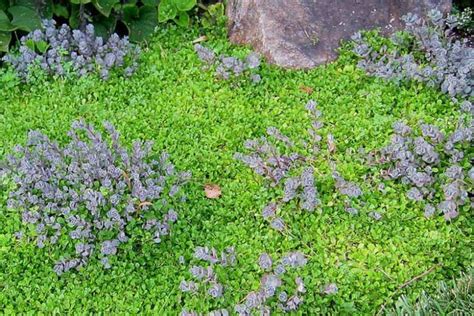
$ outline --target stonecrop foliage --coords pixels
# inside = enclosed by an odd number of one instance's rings
[[[471,205],[468,192],[474,184],[474,168],[470,163],[472,156],[470,156],[474,131],[474,120],[466,121],[460,120],[457,129],[447,136],[437,126],[421,123],[419,128],[413,129],[402,122],[396,122],[393,127],[395,133],[392,137],[390,144],[381,151],[381,162],[389,166],[383,172],[387,179],[397,180],[412,187],[406,193],[408,199],[419,202],[425,202],[425,217],[431,217],[437,214],[442,214],[447,221],[456,218],[464,205],[469,209]]]
[[[323,126],[321,119],[322,112],[316,108],[316,102],[312,100],[307,103],[306,107],[312,120],[311,126],[308,130],[309,141],[300,140],[298,144],[302,144],[305,148],[305,152],[298,152],[296,142],[280,132],[276,127],[268,127],[267,135],[253,140],[247,140],[244,145],[249,152],[248,154],[236,153],[234,157],[248,166],[257,174],[264,177],[272,187],[283,186],[283,195],[280,199],[270,202],[262,211],[263,218],[269,221],[272,228],[281,232],[286,231],[286,224],[278,214],[281,206],[293,200],[297,201],[300,208],[312,213],[321,203],[315,176],[315,161],[320,157],[327,158],[332,171],[331,175],[335,183],[336,190],[346,198],[346,205],[350,205],[350,199],[356,198],[362,195],[362,190],[356,183],[346,180],[337,172],[335,162],[329,157],[335,150],[335,140],[331,133],[326,134],[327,142],[327,149],[323,152],[321,144],[323,138],[320,131]],[[345,209],[350,213],[357,213],[354,208],[349,207]]]
[[[234,307],[234,311],[239,315],[251,315],[257,311],[262,315],[268,315],[272,314],[272,309],[267,305],[273,300],[278,302],[278,307],[279,311],[288,312],[297,310],[299,306],[303,303],[303,296],[306,290],[302,277],[296,276],[294,280],[294,293],[289,294],[285,291],[281,289],[286,283],[284,277],[288,270],[302,267],[307,264],[307,259],[304,254],[298,251],[294,251],[286,254],[281,258],[280,263],[274,265],[271,257],[266,253],[262,253],[259,258],[259,265],[262,270],[270,272],[264,274],[261,278],[258,290],[249,292],[245,297],[243,303],[238,304]],[[290,286],[292,282],[288,282]]]
[[[18,52],[12,51],[3,57],[3,61],[12,66],[19,77],[26,81],[38,70],[42,71],[49,75],[65,76],[70,75],[83,76],[89,73],[99,73],[102,79],[107,79],[111,70],[120,68],[125,76],[131,76],[138,66],[139,47],[130,43],[127,37],[120,38],[117,34],[113,34],[106,41],[101,36],[96,36],[94,27],[91,23],[85,26],[85,31],[71,29],[67,24],[57,27],[55,20],[43,20],[41,29],[37,29],[21,38]]]
[[[12,182],[8,203],[8,208],[21,212],[24,229],[17,233],[17,237],[35,240],[39,249],[48,246],[61,250],[61,255],[57,260],[54,270],[59,275],[72,269],[78,269],[93,259],[99,259],[106,269],[110,267],[109,257],[116,255],[121,244],[129,242],[138,243],[151,242],[160,243],[162,237],[169,234],[170,226],[179,217],[175,207],[176,202],[186,200],[180,189],[190,176],[187,172],[177,172],[166,153],[156,156],[152,154],[152,142],[134,141],[132,150],[128,150],[120,144],[119,134],[110,123],[103,123],[107,133],[107,138],[83,121],[76,121],[69,132],[70,142],[62,146],[37,131],[31,131],[25,146],[16,146],[14,154],[8,156],[0,170],[0,175],[6,175]]]
[[[222,297],[226,288],[225,284],[221,283],[214,268],[218,266],[224,268],[236,265],[236,256],[235,247],[231,246],[228,247],[219,254],[215,248],[203,247],[200,246],[195,248],[193,257],[201,262],[199,265],[192,265],[188,271],[194,280],[182,280],[179,287],[183,293],[188,293],[192,295],[198,295],[203,294],[213,299],[218,299]],[[224,308],[223,308],[209,312],[209,315],[213,315],[217,316],[222,315],[229,315],[229,312]],[[180,315],[185,316],[200,315],[196,312],[183,309]],[[184,257],[180,257],[181,264],[184,264]],[[206,261],[207,265],[201,263]]]
[[[414,14],[409,14],[401,18],[406,25],[403,32],[395,33],[390,40],[390,45],[386,45],[376,48],[359,32],[351,36],[355,43],[353,51],[360,59],[358,66],[370,74],[386,79],[397,81],[412,80],[423,82],[432,87],[437,87],[452,97],[464,99],[474,96],[474,48],[470,47],[467,39],[459,39],[455,34],[454,30],[458,24],[457,17],[453,15],[444,18],[442,13],[436,10],[430,11],[426,20]]]
[[[218,79],[227,80],[245,75],[254,83],[259,83],[261,80],[261,76],[257,72],[260,66],[260,56],[254,52],[249,53],[243,61],[237,57],[224,55],[216,56],[214,51],[197,43],[194,47],[197,54],[200,60],[205,63],[205,70],[214,67],[215,69],[215,75]]]
[[[276,301],[278,310],[285,312],[296,311],[303,302],[303,296],[306,291],[305,285],[302,277],[298,276],[294,277],[294,281],[288,282],[291,270],[296,270],[305,266],[308,260],[302,252],[295,251],[284,254],[278,262],[274,262],[270,255],[266,253],[262,253],[257,261],[260,268],[264,273],[260,280],[259,286],[257,290],[248,292],[240,302],[232,308],[237,315],[251,315],[257,312],[263,315],[270,315],[272,311],[269,304]],[[218,266],[226,267],[235,265],[236,261],[236,256],[234,247],[228,247],[219,256],[215,248],[197,247],[194,254],[194,258],[210,263],[207,267],[193,265],[188,272],[199,282],[182,280],[180,286],[180,291],[194,295],[199,295],[203,287],[207,288],[207,295],[215,299],[222,297],[223,292],[227,286],[218,282],[216,273],[213,267]],[[221,316],[231,314],[227,308],[222,308],[209,312],[209,315]],[[185,316],[201,315],[200,312],[183,309],[180,315]],[[337,290],[336,284],[331,284],[332,291],[328,292],[326,286],[321,292],[322,295],[334,294]],[[287,293],[282,287],[294,287],[293,293]]]

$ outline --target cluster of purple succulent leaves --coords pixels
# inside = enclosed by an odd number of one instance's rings
[[[276,230],[282,232],[286,230],[286,225],[284,221],[278,214],[280,209],[284,204],[294,200],[298,201],[300,208],[311,213],[321,204],[320,195],[317,189],[315,175],[315,170],[312,164],[317,155],[322,151],[321,145],[322,137],[319,132],[323,125],[320,119],[322,115],[315,101],[311,100],[307,103],[306,107],[312,120],[308,133],[310,137],[310,142],[300,142],[306,145],[306,154],[297,153],[295,143],[273,126],[267,129],[267,136],[263,136],[258,139],[245,141],[244,147],[250,152],[246,154],[236,153],[235,158],[241,161],[259,175],[264,177],[269,181],[271,186],[275,187],[282,184],[283,190],[283,196],[276,201],[272,201],[263,208],[262,213],[263,218],[269,221],[271,227]],[[345,180],[336,170],[335,161],[330,161],[332,171],[331,175],[335,183],[335,187],[339,193],[347,198],[346,209],[349,213],[356,214],[357,210],[350,206],[350,200],[362,196],[362,190],[356,183]],[[327,151],[331,153],[335,145],[333,135],[327,134]],[[281,146],[285,150],[279,150]]]
[[[464,163],[465,153],[472,146],[474,109],[471,100],[474,95],[474,48],[469,46],[467,39],[461,40],[456,37],[454,31],[458,23],[456,16],[449,14],[445,19],[440,11],[431,10],[426,21],[415,14],[408,14],[402,18],[406,26],[404,30],[411,38],[408,42],[400,33],[393,34],[391,41],[395,48],[391,50],[384,46],[378,50],[374,49],[359,32],[352,37],[354,41],[354,51],[361,59],[357,65],[370,74],[393,81],[413,80],[423,82],[429,86],[438,87],[459,103],[461,112],[467,113],[467,119],[461,119],[456,130],[449,135],[445,135],[438,127],[420,122],[421,135],[402,122],[398,122],[393,125],[395,133],[389,146],[383,149],[381,160],[391,165],[385,172],[385,178],[399,180],[404,184],[411,186],[406,196],[413,201],[425,202],[425,216],[430,217],[436,214],[443,214],[446,220],[450,220],[458,216],[460,207],[471,203],[467,192],[472,185],[474,170]],[[436,202],[436,193],[440,186],[443,192],[443,198]],[[409,52],[405,49],[409,43],[411,47]],[[436,172],[443,167],[444,173]],[[423,56],[424,60],[414,57]]]
[[[19,52],[13,52],[4,56],[2,60],[12,66],[20,78],[27,81],[38,67],[47,74],[61,76],[72,75],[83,76],[90,73],[99,73],[102,79],[108,79],[111,69],[122,69],[125,76],[131,76],[138,66],[137,62],[140,51],[139,47],[131,44],[127,37],[120,38],[117,34],[113,34],[106,40],[95,35],[94,25],[90,24],[86,25],[84,30],[72,29],[66,24],[57,27],[55,20],[43,20],[42,29],[38,29],[21,38]],[[37,45],[41,43],[46,46],[46,51],[39,51],[32,46]]]
[[[276,298],[278,302],[278,308],[285,312],[295,311],[303,302],[303,294],[307,291],[302,278],[298,276],[294,278],[295,288],[294,292],[291,296],[285,291],[280,289],[284,285],[283,275],[287,273],[287,269],[296,269],[307,265],[307,259],[303,253],[296,251],[285,254],[277,264],[274,263],[270,255],[266,253],[262,253],[258,260],[258,265],[265,273],[261,278],[258,290],[249,292],[245,297],[242,302],[234,306],[234,312],[240,315],[251,315],[257,311],[261,315],[271,315],[271,308],[267,305],[272,298]],[[219,257],[215,248],[201,247],[197,247],[194,254],[194,258],[208,262],[211,266],[191,266],[190,271],[193,278],[201,282],[201,284],[194,281],[181,281],[180,286],[181,291],[196,294],[199,290],[200,286],[208,284],[208,288],[207,293],[213,298],[220,298],[223,294],[224,288],[221,284],[217,282],[217,278],[213,269],[213,265],[220,265],[224,267],[234,265],[236,261],[236,255],[233,247],[228,247]],[[329,295],[337,293],[338,289],[335,283],[330,283],[323,287],[321,293],[325,295]],[[221,316],[231,315],[228,309],[223,308],[218,310],[210,311],[208,315]],[[197,312],[183,309],[180,316],[196,316],[201,315]]]
[[[261,76],[255,72],[260,66],[260,56],[254,52],[249,53],[244,61],[236,57],[223,55],[217,56],[214,51],[199,44],[195,44],[194,48],[200,60],[205,63],[205,69],[209,69],[211,67],[215,67],[215,74],[217,78],[224,80],[228,80],[233,77],[238,77],[244,74],[248,75],[251,81],[255,84],[261,82]]]
[[[443,214],[447,221],[458,217],[460,206],[471,203],[468,194],[468,188],[472,187],[474,179],[474,168],[463,163],[467,150],[472,147],[474,128],[474,122],[471,118],[469,122],[460,122],[456,130],[449,135],[445,135],[438,127],[427,124],[420,124],[421,133],[416,133],[408,126],[402,122],[396,122],[393,127],[395,131],[390,144],[381,151],[381,162],[389,164],[388,170],[384,170],[385,178],[399,180],[410,187],[406,194],[409,199],[418,202],[425,202],[424,213],[425,217],[433,217],[436,213]],[[435,205],[437,193],[440,185],[443,193],[443,198]]]
[[[130,152],[121,145],[118,133],[111,124],[105,122],[106,138],[83,121],[74,122],[68,135],[72,141],[62,147],[37,131],[30,132],[26,146],[17,146],[0,170],[0,175],[8,174],[16,185],[8,200],[8,208],[22,211],[22,222],[34,226],[37,247],[59,243],[63,238],[74,241],[73,255],[60,258],[53,269],[58,275],[86,264],[95,257],[108,269],[110,256],[116,255],[120,246],[131,238],[127,225],[134,221],[156,244],[169,233],[170,225],[178,216],[173,207],[175,201],[184,201],[184,195],[179,195],[179,189],[191,176],[186,172],[178,173],[165,153],[155,160],[151,155],[152,143],[135,141]],[[472,120],[461,120],[456,130],[447,136],[436,126],[420,123],[421,134],[402,122],[395,123],[391,143],[380,151],[380,161],[385,167],[382,173],[385,179],[398,180],[409,187],[406,197],[417,202],[425,201],[425,217],[431,217],[437,212],[449,220],[457,217],[462,206],[471,203],[467,192],[474,180],[474,168],[465,166],[465,152],[471,146],[474,126]],[[245,143],[248,154],[237,153],[234,157],[268,180],[272,187],[282,185],[283,196],[263,208],[262,215],[276,231],[284,232],[288,227],[279,215],[282,205],[296,200],[302,210],[312,212],[322,203],[316,185],[314,159],[321,151],[321,114],[313,100],[306,107],[312,120],[308,133],[310,139],[303,154],[297,152],[295,142],[273,127],[267,128],[267,135]],[[358,33],[354,38],[357,44],[355,50],[363,59],[359,65],[371,73],[385,78],[414,79],[438,85],[452,96],[472,96],[472,69],[466,64],[467,56],[472,59],[472,51],[457,41],[446,40],[452,27],[444,34],[441,25],[453,25],[452,18],[444,19],[432,11],[430,25],[412,15],[406,16],[407,30],[422,44],[428,60],[435,63],[435,67],[417,65],[412,55],[384,54],[372,50]],[[65,24],[57,29],[52,21],[44,21],[44,30],[36,30],[23,38],[19,56],[7,55],[5,60],[14,66],[21,77],[27,77],[34,62],[49,73],[65,74],[64,64],[70,62],[77,74],[82,75],[100,69],[101,76],[107,78],[109,69],[123,66],[126,56],[136,56],[127,40],[114,35],[105,43],[95,35],[91,24],[83,32],[69,29]],[[301,276],[294,279],[295,291],[291,295],[280,289],[283,284],[282,276],[290,268],[306,266],[307,260],[303,253],[296,251],[285,254],[277,264],[266,252],[260,255],[258,264],[265,273],[261,279],[259,289],[248,293],[243,302],[233,307],[238,315],[249,315],[254,312],[269,315],[268,301],[275,297],[281,311],[295,311],[301,304],[306,290]],[[189,270],[195,280],[181,281],[180,288],[182,292],[197,293],[202,286],[213,299],[221,298],[226,287],[218,281],[214,266],[233,266],[236,262],[235,248],[229,246],[219,256],[214,248],[196,247],[194,258],[206,262],[208,266],[194,265]],[[226,79],[248,71],[253,82],[260,82],[260,76],[250,71],[260,66],[259,56],[251,52],[244,61],[228,56],[216,57],[214,52],[198,44],[194,47],[199,57],[208,66],[215,66],[218,78]],[[336,190],[346,198],[346,211],[354,216],[359,213],[350,203],[364,193],[355,182],[345,180],[336,170],[335,161],[329,161]],[[30,50],[25,43],[29,39],[48,42],[49,48],[44,55]],[[335,294],[338,290],[336,284],[331,283],[322,288],[322,294]],[[327,134],[327,152],[332,153],[335,145],[334,136]],[[464,101],[461,108],[472,114],[472,103]],[[227,309],[212,311],[210,315],[230,315]],[[440,186],[443,193],[443,199],[435,203]],[[382,215],[372,211],[369,215],[379,221]],[[199,315],[183,309],[182,315]],[[133,66],[124,73],[133,73]]]
[[[77,269],[86,264],[93,258],[98,258],[105,268],[110,268],[109,257],[116,255],[121,244],[127,242],[130,237],[127,225],[132,222],[137,223],[153,242],[160,243],[162,237],[169,234],[170,224],[177,220],[178,215],[173,206],[174,200],[184,200],[185,196],[180,194],[180,188],[191,176],[186,172],[178,173],[165,152],[156,159],[150,157],[153,142],[135,141],[130,152],[120,144],[119,134],[110,123],[103,123],[109,139],[105,138],[90,125],[80,121],[72,123],[72,128],[68,134],[72,141],[62,147],[37,131],[29,132],[26,146],[16,146],[15,153],[9,156],[0,171],[9,175],[15,184],[15,189],[9,193],[8,208],[21,211],[23,224],[35,226],[36,243],[39,248],[56,244],[61,241],[74,244],[75,250],[71,255],[60,258],[53,269],[59,275],[72,269]]]
[[[458,23],[457,18],[454,14],[444,18],[442,13],[437,10],[433,10],[429,12],[427,21],[414,14],[408,14],[402,18],[406,26],[404,30],[412,39],[407,41],[405,36],[395,32],[391,39],[394,49],[388,49],[385,45],[376,50],[359,31],[352,38],[355,44],[353,51],[361,58],[358,65],[370,74],[386,79],[397,81],[412,80],[423,82],[430,86],[439,88],[452,97],[458,97],[466,99],[474,96],[474,48],[470,47],[467,39],[461,40],[456,37],[454,30]],[[423,56],[423,61],[417,56]]]

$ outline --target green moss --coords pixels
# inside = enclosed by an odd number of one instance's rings
[[[111,270],[105,272],[99,265],[91,264],[79,272],[57,277],[51,269],[57,254],[48,250],[36,249],[32,244],[14,241],[13,233],[20,228],[20,215],[6,209],[6,188],[0,186],[0,309],[8,313],[21,313],[36,310],[49,314],[54,312],[175,314],[183,308],[205,312],[215,308],[230,308],[257,287],[261,275],[256,264],[259,254],[264,250],[276,257],[298,247],[310,256],[309,264],[300,271],[308,289],[300,313],[308,315],[333,313],[340,314],[373,314],[384,302],[389,304],[397,298],[391,296],[401,284],[437,264],[444,265],[406,289],[405,294],[414,297],[423,290],[435,287],[437,282],[468,267],[473,262],[468,240],[472,235],[472,219],[466,213],[449,225],[442,219],[425,220],[420,208],[401,197],[402,186],[388,183],[388,194],[369,194],[367,207],[359,217],[352,217],[336,207],[325,206],[321,213],[306,214],[286,208],[283,216],[292,229],[292,236],[283,236],[270,230],[259,214],[261,209],[276,193],[263,187],[263,181],[233,158],[234,152],[241,151],[244,140],[262,135],[267,126],[276,126],[289,135],[298,138],[308,126],[304,105],[311,97],[318,101],[327,127],[338,141],[337,161],[344,176],[361,184],[369,168],[345,152],[363,147],[368,151],[387,143],[394,120],[404,119],[414,124],[423,119],[449,130],[457,123],[455,107],[446,96],[418,84],[396,85],[368,77],[357,69],[349,53],[344,52],[338,62],[309,71],[289,71],[263,65],[261,85],[217,81],[212,73],[204,71],[193,51],[192,40],[200,35],[196,29],[185,33],[171,26],[159,33],[144,51],[139,72],[130,79],[115,77],[105,82],[92,77],[75,81],[51,80],[28,86],[4,89],[0,101],[0,156],[7,154],[15,144],[24,142],[29,129],[40,129],[52,138],[64,141],[71,122],[81,117],[99,126],[103,120],[110,120],[121,133],[125,143],[137,138],[155,140],[157,150],[166,149],[180,170],[192,170],[194,178],[190,188],[190,197],[171,236],[160,245],[145,245],[141,251],[121,251]],[[221,249],[234,244],[239,255],[237,267],[219,271],[219,277],[226,286],[224,297],[218,300],[183,294],[178,289],[179,281],[189,277],[187,269],[178,263],[179,255],[191,260],[194,246],[207,245]],[[218,37],[206,44],[223,53],[242,55],[247,50],[230,46],[224,37]],[[203,185],[209,182],[222,186],[223,198],[211,200],[204,198]],[[335,281],[340,289],[335,296],[320,296],[321,286]],[[371,209],[383,213],[384,219],[376,223],[366,215]],[[312,87],[312,96],[302,91],[301,86]],[[326,206],[334,197],[327,195],[324,199]]]

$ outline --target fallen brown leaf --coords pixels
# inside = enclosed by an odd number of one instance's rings
[[[221,195],[221,189],[218,185],[214,184],[206,184],[204,188],[205,194],[207,198],[212,199],[216,199],[220,197]]]
[[[301,87],[300,85],[300,89],[303,93],[304,92],[308,94],[312,94],[314,90],[313,89],[313,88],[306,86],[302,85]]]
[[[148,206],[152,205],[152,203],[147,201],[145,201],[138,204],[140,205],[137,205],[141,208],[144,206]]]

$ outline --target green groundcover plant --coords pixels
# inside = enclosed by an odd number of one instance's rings
[[[58,77],[37,79],[31,83],[3,89],[0,101],[0,156],[2,160],[12,153],[16,144],[26,145],[29,130],[38,130],[64,149],[71,141],[67,134],[71,123],[81,118],[96,128],[108,120],[120,134],[124,148],[130,149],[134,140],[154,140],[151,152],[167,151],[177,170],[190,170],[194,176],[185,189],[188,200],[173,207],[179,218],[159,244],[152,242],[126,243],[106,245],[105,252],[113,251],[108,270],[93,262],[58,276],[54,269],[64,250],[55,246],[39,248],[32,242],[38,239],[34,225],[21,239],[16,233],[24,228],[21,211],[6,206],[15,185],[12,177],[1,177],[0,188],[0,308],[5,314],[34,313],[142,313],[173,315],[183,312],[199,314],[272,310],[276,314],[292,311],[296,314],[368,315],[388,311],[401,294],[414,301],[422,292],[435,293],[438,283],[468,269],[472,264],[472,210],[465,206],[450,222],[440,216],[424,217],[424,206],[404,194],[411,188],[401,181],[391,181],[380,175],[381,165],[370,163],[370,156],[390,144],[394,123],[401,120],[408,126],[418,126],[419,122],[437,126],[444,135],[451,135],[457,130],[460,117],[467,119],[468,113],[462,113],[448,96],[420,82],[395,83],[368,76],[357,67],[357,61],[350,49],[343,49],[337,62],[308,71],[287,71],[261,63],[259,67],[260,82],[223,80],[204,68],[194,49],[194,41],[204,35],[196,27],[183,34],[176,26],[170,25],[158,32],[143,51],[141,63],[133,77],[127,78],[112,70],[107,82],[96,76],[81,77],[73,81]],[[280,133],[293,141],[294,151],[309,158],[313,147],[300,141],[311,126],[324,136],[319,158],[311,161],[317,192],[298,186],[295,196],[277,210],[277,214],[287,229],[273,230],[261,213],[269,203],[280,199],[299,181],[275,185],[237,160],[234,154],[253,155],[242,146],[247,139],[259,139],[272,126],[268,133],[280,138]],[[220,54],[242,60],[250,53],[245,49],[231,47],[224,36],[209,33],[210,41],[202,45]],[[323,113],[324,127],[316,123],[303,107],[312,99],[317,100],[317,109]],[[223,195],[216,199],[206,199],[203,187],[210,183],[220,186]],[[306,200],[314,202],[314,193],[319,201],[307,211],[301,208]],[[466,145],[463,164],[472,156],[472,149]],[[1,83],[13,82],[8,72],[3,72]],[[292,155],[286,146],[280,146],[281,157]],[[61,241],[73,254],[77,249],[66,240]],[[288,177],[301,176],[290,171]]]

